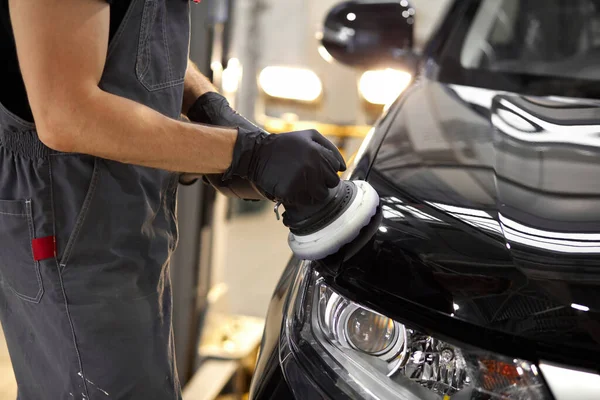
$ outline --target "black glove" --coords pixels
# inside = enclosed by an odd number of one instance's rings
[[[224,126],[237,127],[239,132],[234,151],[232,165],[221,178],[226,181],[239,177],[249,180],[268,198],[274,201],[281,201],[285,204],[313,204],[326,198],[328,194],[327,187],[334,187],[340,182],[336,172],[347,169],[344,160],[338,150],[331,142],[314,130],[270,135],[246,119],[231,108],[225,97],[215,92],[208,92],[197,99],[188,112],[188,118],[195,122]]]
[[[189,120],[193,122],[218,126],[242,128],[251,131],[258,131],[261,129],[233,110],[225,97],[218,93],[214,92],[207,92],[198,98],[190,108],[187,113]],[[180,174],[179,182],[184,185],[189,185],[194,183],[201,177],[205,183],[213,185],[218,190],[226,194],[230,197],[229,191],[223,191],[223,189],[229,186],[244,189],[234,191],[246,195],[240,198],[254,199],[261,198],[260,194],[252,195],[252,188],[248,183],[244,183],[242,179],[235,179],[226,184],[222,182],[222,174],[216,174],[206,175],[194,174]]]
[[[232,164],[223,176],[225,180],[234,176],[245,178],[254,183],[269,199],[295,205],[302,204],[311,205],[325,200],[328,195],[328,188],[335,188],[339,182],[338,171],[344,171],[346,167],[343,157],[332,143],[315,130],[308,130],[272,135],[267,134],[262,131],[239,129],[238,137],[234,149]]]
[[[207,92],[198,98],[190,108],[187,115],[190,120],[196,122],[225,127],[231,127],[242,128],[249,131],[260,131],[261,129],[239,114],[231,108],[226,98],[220,94],[215,92]]]

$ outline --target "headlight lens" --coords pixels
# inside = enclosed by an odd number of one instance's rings
[[[307,102],[313,102],[321,96],[322,92],[322,84],[320,79],[313,71],[306,69],[278,66],[270,66],[263,69],[259,76],[259,84],[261,88],[267,95],[277,98]]]
[[[359,81],[359,90],[364,99],[369,103],[381,105],[388,105],[393,103],[396,99],[408,86],[412,79],[412,75],[407,72],[388,68],[384,70],[373,70],[364,72]]]
[[[339,346],[375,357],[382,361],[381,365],[387,367],[380,372],[387,374],[393,373],[399,365],[399,356],[402,351],[406,333],[403,325],[396,322],[389,318],[361,307],[341,296],[326,286],[323,282],[319,282],[318,287],[320,293],[318,301],[317,325],[328,341],[337,343]]]
[[[471,347],[454,345],[387,317],[351,301],[335,291],[315,272],[305,265],[296,284],[297,294],[290,304],[286,321],[286,336],[280,352],[291,352],[312,379],[326,387],[334,387],[341,392],[327,394],[333,398],[348,396],[355,399],[454,400],[477,399],[488,399],[541,400],[550,398],[535,364],[519,359],[512,359]],[[281,360],[285,359],[286,354],[281,354]]]
[[[386,353],[393,344],[399,342],[396,336],[401,330],[397,328],[393,320],[369,311],[357,308],[352,313],[348,319],[346,330],[348,337],[349,343],[356,349],[371,355],[377,355],[381,353]]]

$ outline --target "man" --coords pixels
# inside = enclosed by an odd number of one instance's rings
[[[334,146],[313,130],[269,136],[233,112],[205,78],[188,63],[189,0],[114,0],[111,6],[104,0],[0,0],[2,63],[0,74],[0,155],[0,315],[18,383],[19,400],[62,399],[177,399],[181,396],[173,358],[171,327],[171,302],[168,261],[176,241],[175,194],[179,173],[223,174],[224,181],[236,176],[248,179],[269,198],[294,203],[320,201],[339,180],[336,172],[346,167]],[[180,112],[197,115],[223,113],[238,129],[180,122]]]

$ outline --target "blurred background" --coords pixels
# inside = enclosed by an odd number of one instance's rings
[[[408,72],[382,65],[380,69],[366,71],[343,66],[335,61],[320,43],[326,14],[339,2],[332,0],[204,0],[192,4],[192,27],[190,57],[241,114],[273,134],[314,127],[337,144],[347,161],[351,161],[359,146],[381,113],[404,89],[412,78]],[[269,301],[281,273],[291,254],[287,244],[287,229],[275,217],[272,203],[232,200],[218,194],[210,187],[200,183],[179,188],[180,243],[172,262],[172,275],[174,290],[174,326],[179,376],[185,388],[184,399],[243,398],[256,357]],[[449,0],[401,0],[411,6],[404,17],[414,26],[413,46],[418,51],[424,44],[446,9]],[[0,349],[0,399],[16,398],[16,387],[8,354],[2,339]]]

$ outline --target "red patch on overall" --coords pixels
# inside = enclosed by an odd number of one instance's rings
[[[32,244],[33,256],[35,261],[39,261],[55,257],[56,250],[55,237],[53,236],[48,236],[46,237],[33,239]]]

